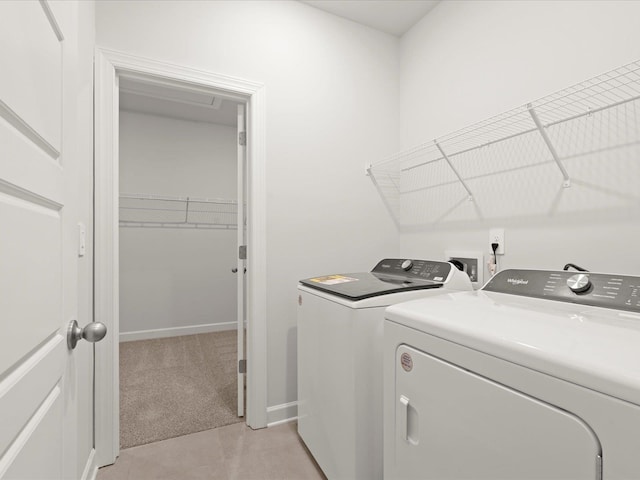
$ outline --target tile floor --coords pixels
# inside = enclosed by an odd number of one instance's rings
[[[97,480],[185,480],[214,479],[315,480],[322,480],[326,478],[308,452],[297,434],[297,424],[293,422],[260,430],[251,430],[243,422],[122,450],[120,456],[114,465],[101,468],[98,473]]]

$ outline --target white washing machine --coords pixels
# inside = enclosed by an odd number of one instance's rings
[[[392,306],[387,310],[384,328],[384,474],[388,479],[492,479],[630,480],[640,478],[640,277],[604,274],[521,270],[500,271],[481,291],[457,293]]]
[[[393,303],[442,294],[454,290],[471,290],[472,286],[466,273],[459,271],[452,263],[420,260],[386,259],[378,263],[371,272],[330,275],[302,280],[298,286],[299,298],[297,343],[298,347],[298,432],[328,479],[363,479],[372,480],[382,478],[382,353],[384,309]]]

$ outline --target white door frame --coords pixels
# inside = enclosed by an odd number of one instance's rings
[[[237,162],[236,171],[237,193],[237,210],[236,214],[237,228],[237,242],[238,248],[246,243],[245,211],[246,187],[245,177],[246,173],[245,163],[246,159],[246,141],[241,141],[241,136],[246,136],[245,104],[237,104]],[[240,363],[245,359],[245,320],[246,316],[245,307],[245,290],[246,286],[245,275],[245,261],[242,255],[238,254],[236,263],[237,307],[236,327],[237,335],[237,358]],[[237,375],[237,414],[240,418],[245,416],[245,376],[244,369],[238,368]]]
[[[119,188],[118,159],[119,77],[123,75],[134,76],[153,82],[184,87],[210,88],[235,101],[247,102],[247,164],[248,170],[247,267],[247,401],[246,422],[252,429],[267,427],[266,283],[266,258],[265,111],[265,86],[258,83],[131,55],[97,47],[95,58],[95,265],[95,320],[106,324],[110,333],[101,343],[96,345],[95,392],[95,425],[97,464],[101,466],[113,463],[119,452],[119,373],[118,366],[119,344],[119,269],[118,192]]]

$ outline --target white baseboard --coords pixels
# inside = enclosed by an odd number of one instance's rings
[[[215,332],[220,331],[234,330],[238,327],[236,322],[226,322],[222,323],[208,324],[180,327],[176,327],[138,331],[120,333],[119,341],[122,342],[160,338]]]
[[[270,427],[290,422],[297,420],[298,401],[296,401],[269,407],[267,407],[267,427]]]

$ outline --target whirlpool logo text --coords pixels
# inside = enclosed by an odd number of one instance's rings
[[[509,278],[508,277],[507,282],[513,285],[527,285],[529,282],[529,280],[519,279]]]

